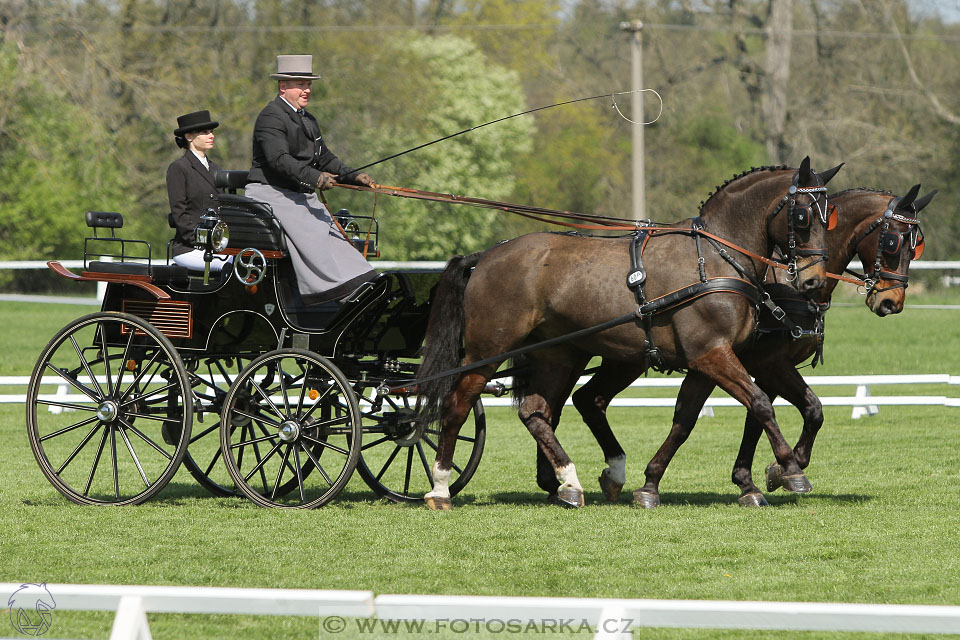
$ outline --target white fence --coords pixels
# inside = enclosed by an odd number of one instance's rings
[[[880,406],[933,406],[960,407],[960,397],[941,395],[893,395],[875,396],[871,394],[870,386],[921,385],[960,385],[960,377],[947,374],[918,374],[912,375],[808,376],[803,378],[811,388],[830,386],[856,387],[854,396],[819,396],[823,406],[852,406],[852,419],[878,414]],[[67,403],[90,403],[89,397],[75,393],[60,376],[43,376],[40,384],[57,387],[54,393],[41,394],[41,399]],[[614,407],[674,407],[677,398],[672,395],[665,397],[617,397],[610,404]],[[632,383],[631,388],[680,388],[682,378],[640,378]],[[709,397],[700,416],[713,416],[714,407],[739,407],[739,403],[731,397]],[[26,387],[30,381],[28,376],[0,376],[0,387]],[[513,400],[507,397],[485,397],[482,402],[486,407],[509,406]],[[0,403],[24,403],[26,399],[25,392],[0,394]],[[774,402],[774,406],[789,406],[781,397]],[[585,384],[590,378],[585,376],[579,379],[578,384]],[[58,411],[60,407],[50,407],[50,411]],[[568,398],[565,405],[572,405],[572,401]],[[88,379],[82,377],[81,382],[89,383]]]
[[[398,595],[376,595],[369,591],[337,591],[203,587],[0,583],[0,594],[24,593],[29,596],[10,604],[33,605],[39,593],[48,608],[51,629],[55,634],[57,610],[93,610],[116,611],[110,640],[146,640],[151,638],[146,612],[168,613],[316,616],[319,638],[349,631],[372,634],[414,630],[419,635],[452,634],[468,638],[470,631],[497,633],[533,630],[554,635],[565,630],[595,630],[594,638],[631,638],[631,629],[647,627],[788,630],[948,634],[960,633],[960,606],[853,604],[791,602],[677,601],[671,600],[478,596]],[[389,621],[411,621],[407,625]]]

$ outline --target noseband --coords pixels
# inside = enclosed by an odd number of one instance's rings
[[[907,245],[917,257],[918,246],[922,253],[923,237],[918,218],[909,218],[895,212],[902,198],[895,197],[890,200],[884,213],[859,235],[852,246],[856,247],[879,226],[880,230],[877,250],[872,272],[868,275],[859,274],[852,270],[846,270],[864,280],[867,289],[866,294],[883,292],[908,286],[908,276],[899,272],[882,270],[882,260],[884,255],[899,256]],[[909,230],[902,234],[888,229],[893,220],[909,225]],[[876,288],[881,280],[890,280],[896,284],[883,288]],[[908,242],[904,242],[904,235],[908,236]]]
[[[824,207],[820,206],[819,198],[814,194],[812,204],[807,206],[797,206],[796,201],[797,194],[813,194],[826,193],[827,188],[823,186],[802,187],[797,185],[799,178],[799,172],[793,177],[793,183],[768,218],[766,224],[768,235],[770,224],[789,202],[787,222],[788,227],[786,264],[788,264],[788,280],[797,280],[799,272],[827,260],[827,248],[821,248],[797,249],[796,236],[797,229],[808,230],[811,224],[811,213],[812,205],[816,205],[821,222],[826,228],[830,220],[830,207],[824,195]],[[811,262],[798,270],[797,265],[797,257],[820,256],[817,260]]]

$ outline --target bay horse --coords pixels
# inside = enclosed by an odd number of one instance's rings
[[[453,452],[459,431],[469,411],[510,350],[557,337],[559,343],[531,352],[519,414],[551,466],[559,486],[555,503],[571,507],[583,506],[583,492],[573,464],[555,437],[554,428],[564,402],[589,359],[596,355],[643,365],[690,369],[699,372],[739,400],[763,426],[773,446],[788,489],[803,491],[806,479],[776,423],[769,399],[750,377],[734,353],[754,335],[755,299],[733,286],[681,300],[657,314],[592,333],[586,330],[638,311],[638,301],[623,281],[631,266],[631,238],[590,237],[537,232],[507,241],[481,253],[449,260],[433,299],[418,381],[421,397],[420,420],[440,422],[437,456],[432,469],[434,488],[424,496],[431,509],[451,509],[449,484]],[[811,210],[826,211],[825,185],[841,166],[818,175],[805,157],[799,168],[765,167],[736,176],[718,188],[701,207],[699,218],[675,224],[645,247],[646,294],[652,300],[664,299],[699,280],[740,281],[752,287],[762,279],[764,257],[772,254],[774,246],[792,244],[799,290],[814,290],[825,285],[824,250],[827,219],[810,224]],[[690,230],[698,227],[741,248],[733,251]],[[477,367],[440,377],[461,362],[461,342],[464,365]]]
[[[887,192],[858,188],[831,195],[828,201],[840,211],[838,226],[827,233],[828,272],[842,275],[856,253],[867,269],[865,305],[880,318],[903,310],[910,261],[919,257],[923,250],[918,214],[938,192],[932,191],[918,200],[919,183],[901,198]],[[800,469],[807,469],[816,435],[823,423],[822,404],[795,367],[821,353],[823,316],[839,278],[830,278],[822,289],[802,295],[793,288],[775,283],[765,287],[804,332],[796,338],[768,313],[761,314],[759,339],[738,354],[742,362],[771,402],[780,395],[797,407],[803,418],[803,431],[793,452]],[[625,453],[613,435],[605,412],[612,399],[643,372],[632,363],[605,358],[591,379],[573,394],[573,403],[600,444],[608,465],[598,480],[608,500],[617,501],[625,480]],[[646,483],[634,493],[634,502],[649,509],[659,505],[659,484],[669,462],[690,433],[706,399],[716,386],[699,371],[691,371],[683,382],[670,433],[645,470]],[[731,478],[742,491],[738,501],[742,506],[765,506],[766,500],[751,478],[753,458],[763,426],[748,413],[741,445]],[[544,457],[538,454],[538,484],[549,493],[556,493],[558,486]],[[767,468],[767,490],[772,491],[782,486],[784,471],[776,461]]]

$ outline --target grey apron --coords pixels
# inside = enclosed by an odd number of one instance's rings
[[[283,229],[301,295],[306,303],[315,303],[340,298],[350,293],[358,286],[376,276],[376,271],[341,233],[327,210],[315,193],[301,193],[258,183],[249,183],[245,189],[245,196],[269,204]]]

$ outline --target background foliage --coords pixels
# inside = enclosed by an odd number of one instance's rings
[[[755,164],[796,164],[808,153],[821,169],[846,161],[835,187],[865,186],[903,192],[917,181],[942,193],[924,215],[930,258],[952,258],[960,251],[956,164],[960,118],[960,32],[956,12],[940,15],[937,3],[915,0],[228,0],[4,0],[0,10],[0,259],[78,258],[82,247],[82,212],[92,208],[126,213],[126,235],[143,237],[162,248],[168,238],[164,168],[180,154],[171,137],[177,115],[207,107],[221,123],[213,157],[226,168],[248,168],[253,120],[276,89],[269,77],[278,53],[311,52],[321,75],[311,105],[335,151],[354,167],[504,115],[566,100],[630,89],[630,48],[621,20],[643,19],[644,82],[664,96],[664,114],[646,130],[646,210],[653,219],[672,220],[692,215],[713,186]],[[623,217],[630,216],[631,127],[603,99],[540,112],[484,128],[370,168],[381,183]],[[536,228],[530,223],[472,209],[380,198],[376,203],[386,259],[445,259]],[[368,214],[374,207],[372,196],[336,190],[328,194],[332,206]],[[630,96],[621,96],[617,106],[629,114]],[[655,114],[656,100],[646,97],[645,111]]]

